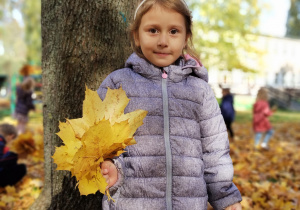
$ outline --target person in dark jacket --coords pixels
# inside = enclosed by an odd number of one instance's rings
[[[235,116],[234,101],[233,95],[230,93],[230,89],[228,88],[222,88],[222,96],[223,94],[222,100],[220,106],[221,112],[223,117],[228,131],[231,138],[232,139],[234,139],[234,132],[232,128],[232,124],[234,121]]]
[[[232,181],[233,177],[233,167],[229,152],[229,146],[227,130],[217,101],[208,83],[208,73],[204,66],[200,64],[196,54],[192,49],[191,13],[184,0],[144,0],[138,5],[131,28],[132,45],[135,52],[126,60],[125,68],[114,71],[104,80],[97,91],[101,100],[105,98],[108,88],[115,89],[122,87],[130,101],[123,112],[128,113],[139,109],[146,110],[149,114],[143,119],[144,124],[137,129],[134,137],[137,144],[126,147],[127,152],[111,160],[105,160],[101,165],[101,171],[108,184],[108,189],[114,201],[108,200],[108,196],[104,194],[102,209],[135,210],[139,209],[148,210],[190,210],[194,209],[207,210],[207,200],[217,210],[241,210],[241,194]]]
[[[18,156],[16,153],[9,151],[9,148],[5,145],[14,139],[16,138],[17,134],[16,128],[12,125],[4,123],[0,125],[0,187],[4,187],[8,185],[14,185],[24,177],[26,173],[26,166],[23,164],[17,164]]]
[[[29,119],[28,115],[30,110],[34,110],[35,108],[32,97],[34,85],[35,85],[33,78],[29,77],[29,76],[25,78],[21,84],[17,86],[17,98],[14,116],[17,120],[17,128],[18,134],[23,134],[26,130],[26,126],[29,120]]]

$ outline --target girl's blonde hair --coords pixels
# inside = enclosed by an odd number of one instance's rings
[[[139,56],[143,58],[145,58],[145,57],[142,52],[140,47],[135,45],[134,35],[138,36],[138,32],[142,17],[145,14],[155,5],[159,5],[165,8],[173,10],[179,13],[183,16],[185,20],[186,30],[186,34],[188,38],[186,47],[183,50],[183,59],[184,57],[185,59],[184,54],[188,54],[192,57],[199,63],[199,57],[194,48],[192,40],[192,17],[191,12],[183,0],[147,0],[141,5],[140,6],[136,12],[136,17],[133,21],[130,27],[130,37],[131,45],[135,53]]]
[[[35,85],[34,79],[30,77],[26,77],[21,84],[21,88],[25,91],[32,91]]]
[[[266,88],[260,88],[257,94],[256,101],[261,100],[267,101],[268,99],[268,93]]]

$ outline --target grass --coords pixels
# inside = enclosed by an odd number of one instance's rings
[[[269,118],[271,123],[275,123],[292,122],[299,123],[300,121],[300,112],[288,111],[278,110]],[[236,114],[235,122],[239,123],[250,122],[248,121],[252,122],[252,110],[248,110],[250,111],[237,111]]]
[[[3,118],[11,115],[11,111],[10,108],[0,108],[0,122],[2,118],[3,120]]]
[[[255,98],[250,96],[249,96],[238,95],[234,96],[234,106],[237,111],[236,112],[235,122],[240,123],[252,122],[252,107],[255,101]],[[300,121],[300,112],[298,111],[277,110],[273,115],[269,117],[271,123],[279,123],[292,122],[299,123]],[[222,99],[218,98],[217,99],[220,105]]]

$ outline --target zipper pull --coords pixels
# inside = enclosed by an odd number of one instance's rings
[[[165,70],[163,70],[162,77],[164,79],[166,79],[168,76]]]

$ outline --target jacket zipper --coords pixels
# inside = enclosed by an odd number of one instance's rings
[[[162,67],[162,86],[163,106],[164,127],[164,136],[166,155],[166,171],[167,175],[166,180],[166,202],[167,210],[172,210],[172,163],[171,148],[170,143],[169,122],[169,109],[168,102],[167,83],[167,79],[168,75]]]

